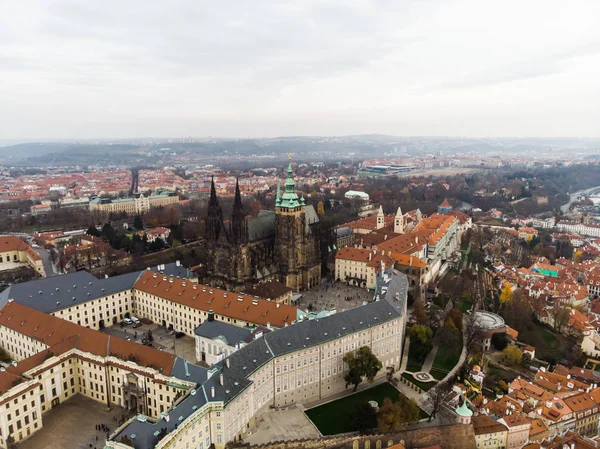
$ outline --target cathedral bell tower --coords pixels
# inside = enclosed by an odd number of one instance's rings
[[[281,194],[280,182],[278,184],[276,202],[276,230],[275,251],[282,283],[296,291],[301,290],[304,284],[302,270],[307,263],[306,244],[307,239],[304,197],[299,198],[296,192],[292,165],[290,161],[287,170],[287,175],[283,194]]]

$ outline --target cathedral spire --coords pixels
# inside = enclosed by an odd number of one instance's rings
[[[299,198],[296,192],[295,186],[294,175],[291,160],[288,165],[287,171],[287,175],[285,183],[285,189],[280,202],[279,206],[283,208],[291,209],[296,208],[300,206]],[[291,158],[291,155],[288,156]]]
[[[239,186],[239,179],[236,178],[235,196],[232,214],[231,227],[231,234],[234,244],[241,244],[246,243],[247,229],[247,225],[243,206]]]
[[[216,190],[214,181],[214,177],[211,177],[211,188],[210,197],[207,210],[206,234],[207,240],[217,241],[220,233],[222,218],[222,211],[216,194]]]
[[[278,178],[277,187],[276,204],[276,206],[279,206],[281,202],[281,183],[279,179]]]
[[[235,197],[234,200],[234,209],[243,208],[239,186],[239,178],[236,177]]]

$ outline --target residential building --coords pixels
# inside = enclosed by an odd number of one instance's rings
[[[584,392],[563,398],[566,405],[572,410],[575,421],[575,431],[581,436],[595,436],[598,432],[598,425],[600,416],[598,405],[591,396]]]
[[[530,421],[524,414],[518,413],[513,413],[499,419],[498,422],[506,426],[508,430],[506,446],[506,449],[520,449],[529,441],[529,433],[531,425]]]
[[[474,429],[476,445],[476,449],[505,449],[507,444],[508,431],[505,425],[493,419],[487,415],[481,414],[472,418],[472,424]]]
[[[347,247],[339,250],[336,255],[335,260],[335,278],[348,284],[367,288],[373,290],[376,285],[376,276],[378,272],[381,272],[382,266],[389,268],[394,265],[394,258],[388,255],[382,254],[383,251],[373,251],[369,250]]]
[[[37,272],[37,274],[43,277],[45,273],[41,257],[33,248],[24,241],[14,236],[0,236],[0,271],[15,268],[21,264],[25,264]]]

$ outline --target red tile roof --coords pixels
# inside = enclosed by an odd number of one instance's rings
[[[212,310],[215,314],[265,326],[270,324],[276,327],[283,327],[287,324],[291,324],[297,319],[297,308],[289,305],[276,303],[267,300],[263,300],[241,293],[234,293],[219,289],[192,283],[188,281],[158,274],[152,271],[145,271],[134,285],[134,289],[150,294],[196,309],[206,311]]]

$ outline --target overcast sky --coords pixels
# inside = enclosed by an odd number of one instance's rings
[[[163,136],[227,136],[328,135],[379,133],[399,135],[492,136],[600,136],[600,1],[557,0],[495,1],[482,0],[294,1],[104,0],[100,1],[0,0],[0,139],[156,137]]]

